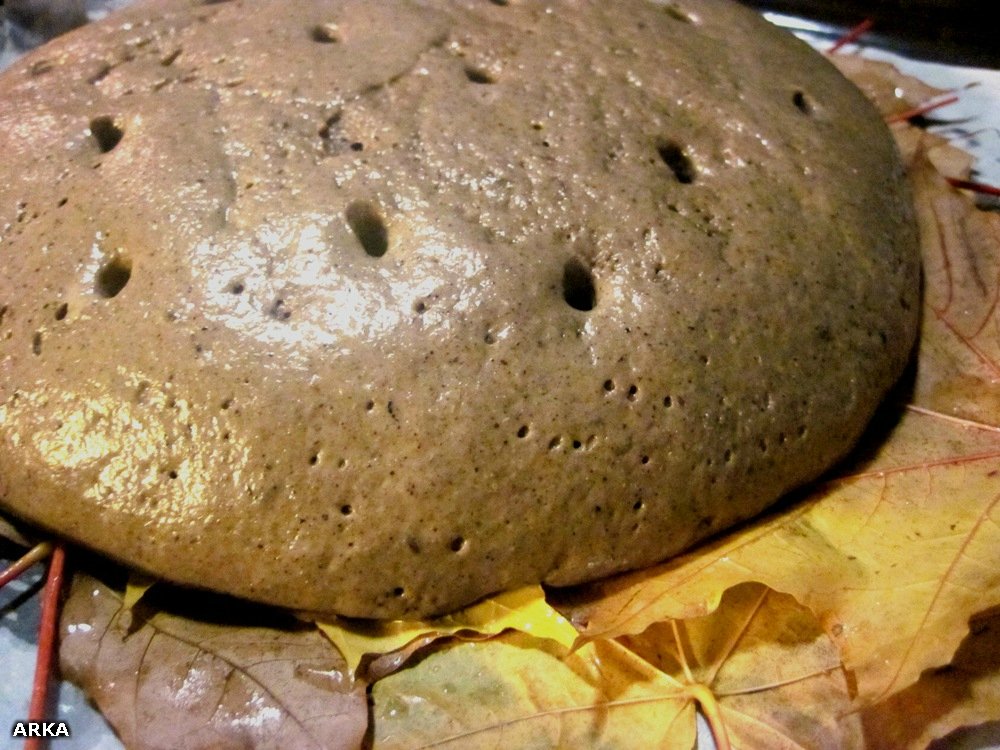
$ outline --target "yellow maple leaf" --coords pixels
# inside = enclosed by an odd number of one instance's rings
[[[854,714],[842,719],[850,703],[848,684],[836,648],[810,613],[788,597],[751,583],[727,592],[719,609],[711,615],[684,622],[660,622],[635,637],[592,642],[570,655],[561,655],[520,635],[449,647],[372,686],[374,747],[385,749],[531,747],[542,748],[691,749],[694,737],[696,704],[710,720],[719,750],[738,747],[797,748],[861,748],[860,720]]]
[[[435,748],[574,748],[690,750],[694,742],[694,704],[683,685],[614,641],[591,643],[568,656],[523,633],[512,633],[481,642],[459,642],[431,655],[417,664],[377,682],[372,688],[373,710],[373,747],[379,750],[411,750]]]
[[[129,571],[128,577],[125,590],[122,596],[122,605],[125,610],[131,610],[145,595],[152,586],[156,583],[156,579],[151,578],[135,571]]]
[[[483,636],[496,635],[510,628],[538,638],[552,640],[568,650],[573,646],[578,634],[574,627],[559,613],[548,604],[541,586],[531,586],[503,593],[446,616],[426,621],[360,621],[343,618],[316,624],[344,656],[352,673],[356,672],[365,655],[389,654],[413,643],[424,644],[441,637],[467,632]]]

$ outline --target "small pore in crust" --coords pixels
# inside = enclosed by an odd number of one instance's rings
[[[164,67],[169,67],[179,58],[182,53],[182,48],[176,48],[165,56],[160,61],[160,65]]]
[[[339,27],[336,23],[329,22],[314,25],[310,31],[310,36],[313,41],[326,44],[335,43],[342,40],[342,34]]]
[[[132,265],[130,260],[123,256],[118,255],[102,265],[95,275],[95,292],[102,298],[112,298],[116,296],[123,290],[130,280],[132,272]]]
[[[102,81],[112,72],[113,68],[110,64],[104,63],[99,66],[92,74],[87,77],[87,84],[96,85]]]
[[[696,175],[696,171],[694,165],[681,146],[673,141],[663,141],[656,147],[661,159],[671,171],[678,182],[682,184],[690,184],[694,182]]]
[[[345,214],[349,226],[365,253],[371,257],[381,257],[388,251],[388,228],[376,205],[370,201],[354,201],[347,208]]]
[[[582,311],[589,311],[595,308],[596,302],[596,290],[591,270],[577,258],[572,258],[564,264],[562,283],[563,298],[570,307]]]
[[[57,308],[54,314],[55,320],[60,321],[64,320],[68,314],[68,304],[63,301]]]
[[[30,67],[28,73],[29,76],[35,77],[43,75],[54,69],[55,65],[51,60],[44,59],[34,62]]]
[[[465,549],[467,542],[463,537],[459,536],[451,540],[449,546],[452,552],[458,553]]]
[[[696,19],[678,5],[674,3],[669,3],[664,6],[665,13],[672,19],[685,23],[694,23]]]
[[[100,116],[91,120],[89,127],[91,135],[102,153],[107,153],[113,150],[121,141],[124,135],[124,130],[116,124],[113,118],[109,116]]]
[[[485,68],[480,66],[476,66],[468,65],[464,70],[466,77],[470,82],[478,84],[494,84],[497,80],[495,75]]]
[[[323,149],[328,153],[334,154],[341,150],[344,146],[340,136],[340,125],[343,115],[342,110],[337,110],[328,116],[324,121],[318,132]]]
[[[792,104],[803,114],[810,115],[814,112],[814,107],[811,100],[803,91],[799,90],[800,91],[795,91],[792,97]]]

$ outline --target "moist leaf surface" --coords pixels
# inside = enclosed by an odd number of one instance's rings
[[[62,674],[82,686],[114,728],[126,746],[134,750],[165,750],[169,748],[312,748],[330,750],[358,748],[368,723],[364,685],[350,683],[342,658],[315,628],[221,624],[152,610],[142,601],[129,610],[124,607],[121,595],[94,578],[78,572],[64,606],[60,655]]]

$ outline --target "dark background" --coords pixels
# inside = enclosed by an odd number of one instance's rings
[[[867,19],[874,21],[873,29],[864,36],[865,43],[889,48],[910,56],[955,64],[1000,68],[1000,27],[994,17],[1000,14],[1000,0],[740,0],[754,8],[801,16],[830,24],[832,39]],[[6,15],[7,22],[0,37],[0,50],[8,39],[16,47],[23,49],[34,45],[85,21],[87,17],[126,4],[127,0],[0,0],[0,21]],[[685,0],[677,0],[682,7]]]
[[[1000,24],[996,19],[1000,14],[1000,3],[996,0],[740,0],[745,4],[760,9],[807,17],[836,26],[842,32],[870,18],[875,24],[865,36],[865,43],[891,48],[909,56],[955,64],[1000,68]]]

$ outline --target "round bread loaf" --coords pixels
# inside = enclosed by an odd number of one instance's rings
[[[25,58],[0,78],[0,253],[0,506],[21,517],[157,576],[289,607],[368,617],[425,617],[522,583],[572,584],[653,563],[764,509],[784,493],[821,473],[848,450],[907,361],[918,321],[919,267],[909,198],[892,140],[873,108],[823,58],[742,6],[721,1],[577,0],[311,0],[307,2],[155,0],[71,34]]]

